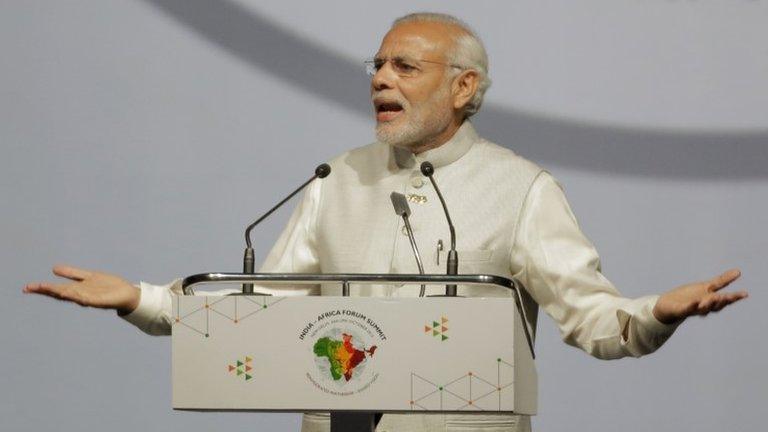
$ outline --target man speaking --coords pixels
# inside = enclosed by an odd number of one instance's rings
[[[530,309],[539,306],[557,323],[565,342],[603,359],[645,355],[659,348],[686,317],[717,311],[747,296],[747,292],[719,292],[741,275],[732,269],[710,280],[681,286],[663,294],[634,299],[625,299],[601,273],[599,259],[593,246],[581,232],[558,183],[547,172],[509,150],[480,138],[469,120],[480,108],[489,83],[487,55],[481,41],[465,23],[444,14],[419,13],[396,19],[373,59],[365,63],[371,78],[371,99],[376,118],[376,143],[347,152],[330,163],[334,174],[310,187],[262,267],[263,272],[342,273],[416,273],[412,252],[400,219],[392,214],[389,196],[394,190],[407,196],[414,207],[410,222],[425,256],[425,272],[443,273],[450,237],[438,196],[419,170],[422,162],[429,161],[450,209],[458,237],[459,273],[493,274],[516,279],[525,287]],[[172,320],[171,293],[180,293],[179,281],[161,287],[144,283],[136,287],[118,276],[59,265],[53,272],[72,281],[64,284],[30,283],[24,292],[42,294],[88,306],[116,309],[124,318],[149,334],[169,334]],[[384,415],[378,429],[393,431],[491,430],[499,431],[530,430],[530,419],[524,416],[490,415],[440,415]],[[394,297],[418,295],[411,287],[369,286],[356,291],[355,295]],[[306,414],[302,431],[328,430],[330,424],[326,414]],[[481,287],[459,287],[459,295],[486,297],[510,295],[506,290]],[[336,285],[296,289],[279,294],[341,295]]]

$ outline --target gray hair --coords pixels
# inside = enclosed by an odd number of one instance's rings
[[[449,61],[465,69],[473,70],[478,74],[479,80],[477,91],[473,97],[466,105],[465,112],[467,117],[471,116],[479,111],[486,91],[491,86],[491,81],[488,75],[488,57],[483,43],[470,26],[461,20],[451,15],[440,13],[420,12],[406,15],[396,19],[392,24],[392,28],[400,24],[412,22],[433,22],[457,26],[464,32],[454,37],[454,47],[453,52],[449,54]]]

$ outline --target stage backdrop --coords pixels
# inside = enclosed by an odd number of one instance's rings
[[[240,269],[243,227],[306,178],[317,163],[373,140],[367,78],[361,61],[374,53],[392,18],[418,9],[455,13],[474,25],[488,46],[493,82],[484,108],[475,121],[480,133],[547,167],[562,182],[582,227],[602,253],[604,273],[629,297],[655,293],[739,265],[745,274],[737,287],[750,289],[752,298],[715,316],[687,321],[658,353],[640,360],[599,361],[563,344],[552,321],[542,315],[537,340],[541,414],[533,420],[536,430],[754,431],[762,428],[768,385],[765,370],[765,310],[768,191],[768,7],[764,1],[607,1],[380,2],[215,0],[123,0],[115,1],[5,1],[0,7],[0,165],[2,298],[0,302],[0,429],[10,431],[297,430],[299,415],[171,412],[170,339],[145,336],[108,312],[87,310],[19,292],[26,281],[48,279],[51,265],[64,262],[159,283],[190,273]],[[289,216],[286,208],[254,232],[257,254],[262,259]]]

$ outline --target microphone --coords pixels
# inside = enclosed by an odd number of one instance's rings
[[[434,167],[430,162],[426,161],[420,165],[420,170],[423,175],[428,177],[435,190],[442,205],[449,227],[451,239],[451,248],[448,254],[447,265],[447,275],[458,275],[458,255],[456,249],[456,239],[455,230],[444,199],[433,177],[434,171]],[[457,286],[454,284],[446,285],[446,296],[457,296]]]
[[[246,228],[245,233],[246,248],[244,253],[243,266],[243,274],[254,274],[254,252],[251,241],[250,233],[253,228],[269,216],[286,202],[302,190],[310,183],[317,178],[326,178],[331,172],[331,168],[327,163],[323,163],[315,168],[315,174],[304,183],[258,219]],[[253,284],[243,284],[242,289],[243,294],[253,294]]]
[[[393,191],[390,196],[395,212],[399,216],[403,218],[406,229],[417,264],[420,274],[424,275],[424,270],[420,255],[418,250],[410,223],[409,218],[411,211],[406,198],[404,195]],[[422,283],[419,297],[424,297],[425,293],[425,285]]]

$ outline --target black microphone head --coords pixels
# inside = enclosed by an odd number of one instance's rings
[[[315,171],[315,175],[320,178],[324,178],[328,176],[331,172],[331,167],[327,163],[323,163],[317,167]]]
[[[396,192],[392,192],[390,196],[395,212],[398,216],[410,216],[411,212],[410,208],[408,204],[407,199],[404,195]]]
[[[420,165],[420,169],[421,173],[425,176],[430,177],[434,174],[434,167],[430,162],[426,161]]]

